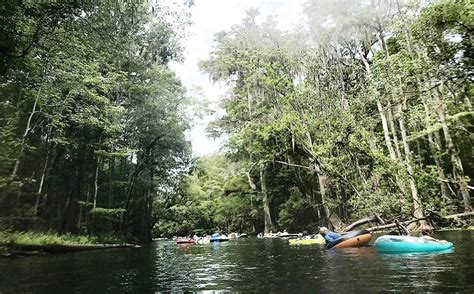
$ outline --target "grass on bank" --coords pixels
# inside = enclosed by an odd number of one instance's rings
[[[13,243],[20,244],[39,244],[43,245],[50,244],[75,245],[94,244],[112,244],[125,243],[125,239],[121,236],[110,234],[106,235],[94,236],[85,235],[61,234],[49,231],[47,232],[34,232],[28,231],[24,232],[6,231],[0,231],[0,244],[9,244]]]

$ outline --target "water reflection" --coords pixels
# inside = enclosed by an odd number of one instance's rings
[[[204,245],[178,246],[170,241],[159,241],[151,246],[138,249],[91,252],[0,260],[0,293],[30,292],[43,293],[95,292],[122,292],[145,293],[160,291],[202,291],[223,290],[249,292],[384,292],[389,291],[412,292],[473,292],[474,260],[473,232],[444,233],[442,238],[452,241],[457,245],[455,251],[424,254],[380,254],[372,247],[327,250],[318,245],[302,246],[290,246],[287,241],[251,239]]]

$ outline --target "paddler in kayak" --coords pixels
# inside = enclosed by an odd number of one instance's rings
[[[341,237],[341,235],[337,233],[330,231],[325,227],[320,227],[319,232],[325,239],[327,244],[328,243],[331,242]]]

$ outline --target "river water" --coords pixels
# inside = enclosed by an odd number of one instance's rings
[[[199,291],[284,292],[337,293],[376,292],[453,292],[474,293],[474,231],[439,233],[436,237],[452,241],[456,247],[452,252],[424,254],[378,254],[373,247],[327,250],[318,245],[290,246],[286,240],[272,239],[265,240],[252,238],[215,244],[179,247],[170,241],[159,241],[147,247],[127,249],[119,249],[26,257],[10,259],[0,258],[0,293],[86,293],[123,292],[138,293]]]

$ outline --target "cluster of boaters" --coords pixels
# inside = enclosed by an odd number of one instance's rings
[[[343,233],[332,232],[325,227],[320,227],[318,234],[309,235],[297,234],[291,234],[286,231],[274,233],[271,231],[267,233],[259,233],[256,238],[273,238],[288,239],[291,245],[300,245],[325,244],[327,249],[336,248],[360,247],[368,245],[373,236],[371,232],[367,230],[360,230]],[[447,250],[451,249],[455,246],[450,242],[443,240],[438,240],[431,237],[432,229],[425,227],[421,231],[421,237],[415,237],[407,235],[401,235],[402,233],[395,235],[392,234],[380,236],[375,240],[374,245],[377,251],[389,253],[406,252],[423,252]],[[206,244],[214,242],[222,242],[236,239],[247,238],[247,234],[232,233],[228,235],[222,235],[218,233],[202,237],[197,236],[176,238],[176,244]],[[405,233],[409,234],[407,229]]]
[[[223,242],[231,240],[246,238],[248,237],[248,235],[244,233],[243,234],[237,233],[230,233],[228,236],[224,234],[215,233],[211,235],[206,235],[202,237],[195,235],[191,238],[192,237],[179,237],[175,238],[177,244],[208,244],[214,242]]]

